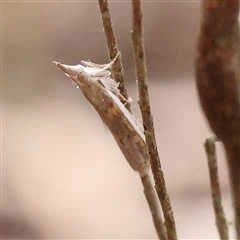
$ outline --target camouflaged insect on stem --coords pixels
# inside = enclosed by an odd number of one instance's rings
[[[120,100],[124,100],[126,104],[130,101],[122,96],[118,88],[118,84],[111,77],[111,73],[109,70],[117,57],[117,55],[114,60],[108,64],[100,65],[89,62],[82,61],[80,65],[71,66],[55,62],[54,63],[70,78],[77,84],[86,98],[96,110],[104,123],[108,128],[112,134],[126,159],[132,168],[139,173],[141,177],[142,177],[148,174],[150,165],[145,142],[145,137],[141,125],[125,107]]]

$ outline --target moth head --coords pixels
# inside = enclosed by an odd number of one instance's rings
[[[61,71],[62,71],[78,85],[79,83],[79,76],[85,71],[85,67],[84,66],[80,64],[72,66],[73,65],[70,65],[62,64],[58,62],[54,62],[58,67]]]

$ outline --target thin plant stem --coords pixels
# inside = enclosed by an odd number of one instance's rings
[[[141,179],[144,189],[144,193],[148,203],[149,207],[151,211],[152,217],[157,234],[160,240],[167,240],[168,238],[167,239],[166,229],[163,222],[159,207],[160,207],[157,197],[156,192],[154,188],[153,184],[151,180],[150,174],[144,175],[146,176],[141,177]]]
[[[100,10],[102,19],[103,26],[107,43],[108,50],[110,59],[112,61],[119,52],[117,43],[112,24],[111,15],[109,10],[108,1],[106,0],[98,0]],[[127,91],[125,87],[124,80],[124,73],[121,55],[120,53],[117,59],[113,65],[111,69],[111,71],[115,80],[115,81],[119,83],[119,89],[122,95],[128,100],[128,96]],[[128,103],[124,105],[130,112],[131,108],[130,110],[130,104]]]
[[[159,203],[157,199],[155,190],[152,183],[149,174],[144,176],[140,176],[144,189],[144,193],[150,209],[154,224],[159,239],[163,240],[167,240],[167,237],[165,227],[163,223],[161,213],[160,215]],[[98,0],[101,14],[102,18],[103,25],[108,48],[110,58],[112,61],[119,52],[114,32],[112,25],[111,17],[107,0]],[[121,56],[117,58],[111,70],[114,77],[116,81],[120,83],[119,87],[120,91],[125,98],[128,98],[127,91],[124,86],[124,74]],[[130,111],[130,104],[125,104],[126,108]]]
[[[150,157],[151,166],[154,178],[156,191],[162,207],[166,226],[168,239],[172,240],[176,240],[177,236],[174,218],[169,196],[167,192],[163,171],[161,165],[156,143],[155,134],[149,98],[147,76],[145,56],[143,34],[142,19],[141,0],[132,0],[133,14],[133,26],[132,37],[136,69],[136,73],[137,77],[138,85],[139,98],[138,103],[140,107],[143,123],[147,149]]]
[[[159,203],[157,199],[155,190],[152,183],[149,174],[144,176],[140,176],[144,189],[144,193],[150,209],[152,216],[155,228],[159,239],[163,240],[167,240],[167,237],[165,227],[163,223],[161,213],[160,215]],[[104,29],[105,35],[107,42],[108,49],[111,61],[112,61],[119,52],[114,32],[112,25],[112,22],[107,0],[98,0]],[[120,83],[119,88],[122,95],[128,98],[127,91],[124,86],[124,75],[121,57],[118,57],[116,61],[111,70],[116,81]],[[128,103],[126,106],[128,110],[130,110],[130,106]]]
[[[220,185],[219,178],[217,161],[216,148],[215,144],[216,138],[214,137],[215,138],[210,138],[206,139],[205,144],[205,149],[207,156],[209,173],[210,181],[211,192],[213,208],[214,208],[215,220],[219,235],[221,240],[227,240],[229,239],[228,228],[228,223],[225,216],[224,210],[222,204],[222,199]]]

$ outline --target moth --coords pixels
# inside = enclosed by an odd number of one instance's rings
[[[148,174],[150,166],[149,158],[147,152],[144,133],[142,126],[126,108],[123,104],[132,101],[125,98],[120,92],[118,88],[119,84],[113,79],[109,70],[117,59],[118,55],[109,63],[101,65],[93,63],[89,61],[81,61],[81,64],[75,65],[74,66],[58,63],[60,62],[54,62],[58,67],[61,70],[80,88],[85,97],[95,109],[101,118],[104,124],[105,124],[112,134],[123,154],[130,165],[135,171],[139,172],[140,176],[143,177]]]

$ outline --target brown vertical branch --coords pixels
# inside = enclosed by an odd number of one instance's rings
[[[223,0],[213,1],[203,0],[202,19],[200,34],[198,44],[198,55],[196,61],[196,80],[201,104],[211,128],[218,138],[223,142],[228,162],[229,171],[235,214],[235,223],[238,240],[240,238],[240,101],[239,62],[239,25],[238,21],[239,9],[239,1],[235,0]]]
[[[112,22],[108,4],[108,0],[98,0],[104,29],[106,39],[110,58],[111,62],[119,52],[116,39],[112,25]],[[124,84],[124,74],[122,61],[120,53],[119,56],[113,65],[111,71],[113,75],[115,80],[119,83],[119,89],[122,95],[128,100],[128,96],[127,91]],[[130,111],[130,104],[128,103],[124,106]]]
[[[224,146],[226,153],[227,158],[229,167],[229,172],[231,184],[233,202],[234,206],[235,216],[235,226],[237,235],[237,239],[240,239],[240,144],[234,144],[230,142],[224,142]]]
[[[139,99],[138,103],[141,111],[147,147],[150,158],[152,171],[154,176],[156,191],[162,207],[165,220],[165,223],[167,230],[168,239],[174,240],[177,239],[177,235],[175,225],[172,208],[170,202],[166,187],[164,176],[161,165],[156,143],[155,134],[150,106],[148,90],[147,74],[145,56],[143,34],[142,23],[142,19],[141,0],[132,0],[133,12],[133,27],[132,38],[134,50],[134,54],[136,67],[136,71],[138,83]]]
[[[162,216],[159,208],[160,208],[159,202],[157,198],[156,192],[154,188],[153,184],[151,180],[150,173],[144,176],[141,176],[141,180],[144,187],[144,193],[150,209],[153,221],[156,231],[159,240],[168,240],[167,234],[166,233],[166,229],[162,219]]]
[[[228,232],[228,225],[223,208],[222,203],[221,191],[220,186],[218,170],[217,161],[216,148],[215,143],[216,139],[214,138],[207,138],[205,142],[205,149],[207,156],[209,173],[211,190],[212,197],[212,201],[215,215],[215,220],[219,235],[221,240],[227,240],[229,239]]]
[[[159,204],[154,187],[153,187],[150,176],[149,174],[143,176],[142,177],[140,173],[140,177],[144,188],[144,193],[150,209],[155,228],[159,239],[163,240],[167,240],[167,238],[164,224],[163,223],[161,214],[159,210]],[[102,18],[103,25],[107,42],[110,58],[112,61],[119,52],[116,41],[112,25],[111,17],[109,9],[107,0],[99,0],[99,5]],[[117,59],[111,70],[116,81],[120,83],[119,89],[122,94],[125,98],[128,98],[126,90],[124,86],[124,76],[122,63],[120,55]],[[130,111],[130,104],[125,104],[126,108]]]

